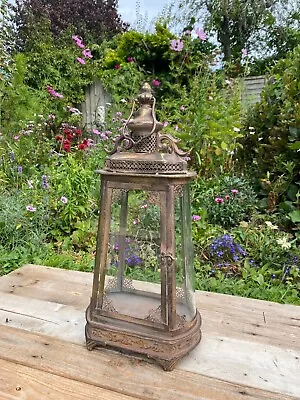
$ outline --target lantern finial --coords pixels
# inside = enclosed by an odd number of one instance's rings
[[[116,138],[114,149],[109,153],[110,155],[106,161],[105,167],[107,170],[119,172],[152,173],[187,173],[187,163],[184,159],[189,153],[181,150],[176,146],[179,141],[169,134],[164,134],[160,133],[163,127],[162,123],[157,121],[155,114],[155,110],[156,100],[149,85],[146,81],[142,87],[141,91],[137,98],[139,107],[134,113],[135,101],[133,105],[132,111],[127,121],[124,125],[122,134]]]

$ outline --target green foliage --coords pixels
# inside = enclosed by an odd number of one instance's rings
[[[200,70],[190,81],[190,90],[181,89],[181,94],[174,103],[177,109],[172,109],[173,104],[166,101],[163,96],[162,108],[166,119],[170,115],[174,115],[173,130],[170,126],[166,130],[173,134],[176,122],[178,129],[175,135],[180,138],[186,150],[192,149],[192,161],[195,169],[205,176],[210,176],[211,174],[228,172],[232,170],[234,166],[234,157],[237,151],[241,146],[238,139],[242,137],[240,130],[242,116],[241,111],[239,86],[233,82],[222,78],[208,72]]]
[[[221,175],[223,176],[206,179],[198,178],[193,185],[193,205],[195,214],[200,214],[210,224],[219,225],[225,228],[231,227],[248,218],[255,208],[256,200],[254,191],[246,179],[228,175]]]
[[[291,213],[291,220],[296,221],[297,211],[299,207],[298,197],[299,193],[299,185],[298,178],[300,170],[300,154],[298,149],[300,141],[300,97],[299,93],[300,53],[299,45],[287,58],[278,62],[271,72],[266,86],[263,92],[261,102],[257,104],[249,115],[245,128],[247,133],[243,142],[244,150],[241,156],[246,159],[256,172],[256,176],[260,179],[263,195],[267,196],[266,206],[272,213],[279,205],[282,212]]]
[[[27,74],[26,59],[20,54],[15,57],[15,69],[12,75],[11,82],[3,90],[1,94],[1,108],[0,106],[1,117],[0,121],[1,123],[0,127],[6,132],[12,132],[17,130],[24,126],[29,121],[33,119],[35,114],[41,114],[47,103],[46,95],[31,88],[25,83],[25,78]]]

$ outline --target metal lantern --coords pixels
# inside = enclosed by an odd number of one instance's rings
[[[178,149],[176,140],[171,135],[159,133],[163,126],[155,117],[155,99],[152,94],[149,84],[145,83],[138,97],[139,109],[132,113],[124,127],[123,132],[116,140],[114,149],[106,160],[104,169],[98,172],[101,176],[101,201],[94,275],[91,301],[86,314],[86,343],[89,350],[99,346],[111,348],[130,354],[157,361],[166,370],[172,370],[177,362],[200,342],[201,334],[201,317],[195,306],[194,297],[194,276],[189,184],[196,174],[187,170],[186,154]]]

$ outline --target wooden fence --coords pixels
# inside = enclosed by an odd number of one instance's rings
[[[101,127],[105,121],[105,112],[108,104],[111,100],[109,94],[105,91],[103,86],[100,81],[96,81],[85,89],[85,101],[82,103],[80,108],[82,112],[83,122],[84,126],[88,129],[92,129],[101,128]]]
[[[242,103],[247,106],[250,106],[260,101],[260,99],[261,93],[265,85],[266,81],[266,77],[264,76],[255,76],[253,77],[249,77],[243,78],[241,83],[242,85]]]

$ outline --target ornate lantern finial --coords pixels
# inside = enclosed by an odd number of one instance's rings
[[[142,87],[141,91],[133,105],[132,111],[128,119],[123,128],[123,132],[120,136],[116,138],[114,149],[109,153],[110,157],[106,160],[105,169],[119,172],[152,173],[187,173],[187,164],[183,157],[189,153],[180,150],[177,146],[179,140],[174,138],[170,135],[160,133],[163,127],[163,123],[156,121],[155,110],[156,100],[148,83],[144,83]],[[134,112],[136,101],[140,107]]]

